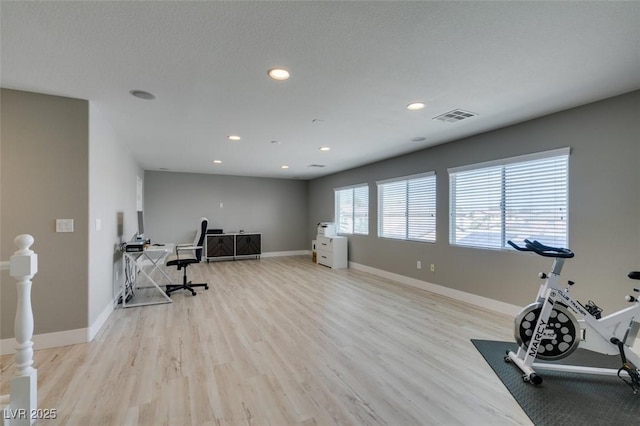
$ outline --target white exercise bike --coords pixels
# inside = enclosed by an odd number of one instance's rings
[[[601,315],[602,310],[591,301],[584,306],[570,297],[568,287],[574,284],[570,280],[565,290],[559,287],[560,274],[565,260],[574,257],[574,253],[569,249],[546,246],[536,241],[524,240],[526,247],[520,247],[511,241],[507,242],[518,251],[532,251],[541,256],[554,258],[552,268],[548,274],[540,273],[539,277],[545,280],[539,289],[536,301],[523,309],[515,319],[515,338],[519,346],[517,352],[509,351],[504,361],[515,363],[523,373],[523,381],[535,384],[542,384],[542,377],[536,374],[535,369],[602,375],[616,375],[632,388],[635,395],[640,392],[640,357],[631,350],[638,333],[640,318],[640,303],[637,296],[626,295],[626,300],[633,305],[603,317]],[[555,361],[569,356],[579,346],[585,349],[609,355],[620,355],[622,366],[617,369],[601,368],[537,362],[534,360]],[[640,279],[640,272],[630,272],[629,277],[633,279]]]

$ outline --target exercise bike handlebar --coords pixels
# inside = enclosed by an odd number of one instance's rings
[[[521,247],[516,244],[510,240],[506,242],[514,248],[519,251],[531,251],[541,256],[547,257],[562,258],[570,258],[574,257],[574,253],[570,249],[564,248],[559,248],[547,246],[540,243],[536,240],[532,241],[524,239],[525,247]]]

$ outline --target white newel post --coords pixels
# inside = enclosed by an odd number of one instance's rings
[[[37,370],[32,367],[33,361],[33,344],[32,339],[34,328],[34,322],[31,301],[31,280],[37,272],[37,255],[30,248],[34,242],[34,238],[26,233],[16,237],[14,241],[18,249],[10,260],[10,275],[16,279],[17,293],[17,307],[14,327],[16,343],[16,370],[10,385],[10,407],[4,410],[3,419],[5,425],[30,425],[36,420],[32,413],[37,413]]]

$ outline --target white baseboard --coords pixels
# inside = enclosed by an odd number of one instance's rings
[[[88,332],[88,328],[80,328],[82,329],[69,330],[58,332],[39,334],[33,336],[32,340],[34,343],[33,349],[36,350],[70,345],[87,342]],[[0,340],[0,355],[5,355],[15,353],[16,342],[15,338],[9,338]]]
[[[273,257],[291,256],[306,255],[310,256],[312,251],[308,250],[298,250],[296,251],[290,251],[270,252],[266,252],[261,254],[261,257],[266,257],[264,258]]]
[[[349,262],[349,267],[358,270],[392,280],[396,282],[418,288],[458,300],[510,316],[515,316],[522,308],[522,307],[502,302],[477,295],[457,290],[420,280],[386,271],[359,264],[354,262]]]
[[[88,329],[87,341],[92,341],[102,328],[111,314],[114,310],[114,306],[113,302],[109,302],[105,307],[98,317],[94,322]]]
[[[113,305],[110,302],[103,310],[98,317],[90,327],[78,329],[49,333],[38,334],[33,336],[32,340],[34,343],[33,349],[38,350],[84,343],[92,341],[104,325],[114,309]],[[0,339],[0,355],[6,355],[15,353],[16,343],[15,338]]]

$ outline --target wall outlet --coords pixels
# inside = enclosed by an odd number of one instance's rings
[[[416,264],[417,269],[421,269],[421,261],[417,261],[417,266]]]
[[[435,272],[435,264],[431,264],[430,266],[430,270],[431,272]]]

